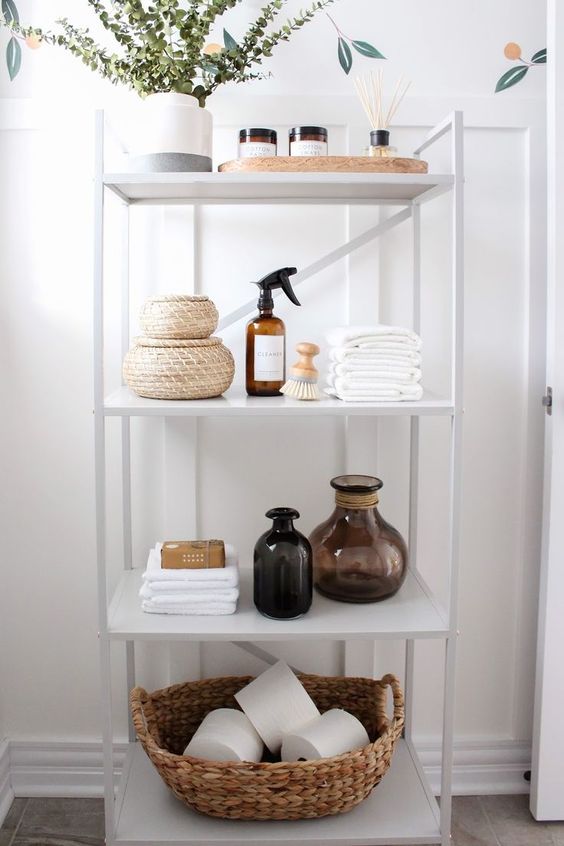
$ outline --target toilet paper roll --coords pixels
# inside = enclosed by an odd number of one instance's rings
[[[260,762],[263,754],[263,743],[247,716],[238,710],[223,708],[210,712],[204,719],[184,751],[184,755],[215,761],[239,761]]]
[[[296,731],[320,715],[319,710],[303,686],[285,662],[280,661],[267,670],[236,694],[235,698],[271,752],[276,753],[280,750],[284,735]]]
[[[282,743],[281,758],[285,761],[297,761],[301,759],[310,760],[335,756],[362,748],[370,742],[369,737],[363,725],[356,717],[341,709],[333,709],[326,712],[300,729],[285,736]]]

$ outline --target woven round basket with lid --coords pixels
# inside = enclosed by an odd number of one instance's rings
[[[208,337],[217,329],[219,315],[214,303],[206,296],[176,295],[162,295],[148,298],[143,304],[140,315],[140,324],[145,335],[150,338],[193,339],[203,339]]]
[[[136,338],[123,363],[123,374],[125,382],[137,395],[149,398],[179,400],[212,398],[219,396],[231,386],[235,370],[233,355],[223,344],[220,338],[213,336],[209,338],[192,340],[143,337]]]
[[[180,684],[149,694],[139,686],[130,693],[131,712],[138,738],[161,777],[177,798],[194,810],[213,817],[252,820],[284,820],[313,818],[339,814],[350,810],[365,799],[381,780],[389,768],[395,744],[401,734],[404,722],[404,701],[398,680],[390,674],[379,680],[359,678],[300,675],[300,680],[321,712],[341,707],[358,718],[367,730],[371,742],[361,749],[334,757],[307,761],[272,763],[218,762],[185,756],[182,752],[206,715],[216,708],[239,708],[234,695],[251,681],[253,677],[224,677]],[[387,695],[390,687],[393,694],[393,717],[387,717]]]

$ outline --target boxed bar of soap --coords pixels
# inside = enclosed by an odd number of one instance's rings
[[[212,539],[207,541],[165,541],[162,546],[161,559],[161,569],[194,569],[221,568],[225,567],[225,549],[223,540]]]

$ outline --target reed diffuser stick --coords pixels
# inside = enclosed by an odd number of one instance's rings
[[[410,87],[411,82],[400,76],[397,82],[387,111],[385,110],[384,95],[384,77],[383,70],[379,69],[376,74],[371,73],[364,77],[360,76],[354,80],[356,93],[367,116],[372,130],[386,130],[396,114],[402,101]]]

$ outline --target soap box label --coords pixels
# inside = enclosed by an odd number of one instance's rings
[[[261,381],[270,382],[283,381],[284,377],[284,336],[260,336],[255,336],[254,343],[254,377],[255,381]]]

